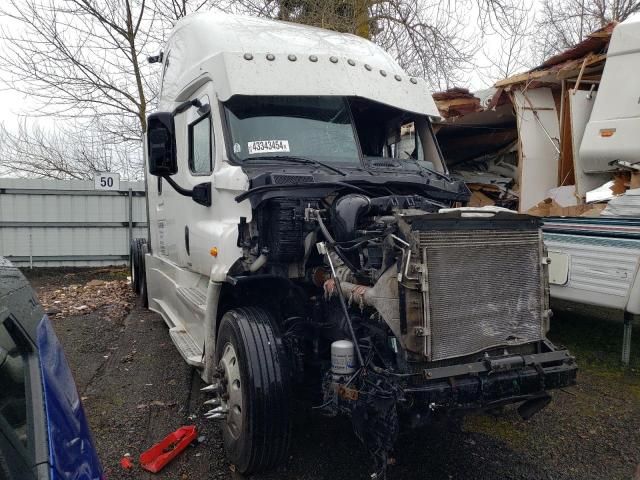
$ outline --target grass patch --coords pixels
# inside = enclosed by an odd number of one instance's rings
[[[624,367],[621,362],[623,331],[623,325],[621,321],[605,320],[578,311],[560,310],[554,310],[555,314],[552,319],[549,337],[554,344],[566,346],[576,358],[580,368],[604,376],[609,376],[617,379],[630,376],[640,380],[640,325],[634,325],[634,331],[632,336],[631,357],[629,367]]]
[[[503,441],[510,446],[516,448],[523,448],[527,441],[527,434],[521,426],[511,418],[507,418],[503,416],[496,417],[489,414],[478,413],[478,414],[467,415],[464,419],[464,431],[486,435]]]

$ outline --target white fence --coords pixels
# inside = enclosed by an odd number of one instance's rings
[[[120,191],[95,190],[94,181],[27,179],[16,179],[0,178],[0,256],[5,256],[19,267],[124,265],[128,262],[130,237],[147,237],[146,209],[143,182],[120,182]]]

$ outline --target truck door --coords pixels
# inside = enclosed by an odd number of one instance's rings
[[[178,164],[178,173],[174,178],[179,184],[189,189],[200,183],[210,182],[212,187],[212,205],[208,207],[198,204],[191,198],[179,195],[172,190],[173,199],[171,216],[173,238],[175,242],[175,263],[188,269],[208,276],[211,270],[213,259],[209,253],[217,238],[220,225],[220,213],[219,196],[216,189],[215,171],[221,162],[216,160],[219,155],[223,141],[219,110],[216,103],[212,83],[208,82],[198,89],[189,99],[198,99],[204,107],[199,108],[193,107],[176,116],[175,121]],[[209,113],[202,114],[205,109]]]
[[[200,86],[196,88],[189,86],[190,95],[178,95],[179,103],[184,104],[197,99],[198,107],[191,105],[174,116],[177,171],[170,179],[183,190],[192,190],[200,184],[211,184],[211,205],[206,207],[189,196],[182,195],[164,179],[151,177],[148,183],[152,245],[154,254],[181,268],[209,277],[215,262],[218,274],[224,276],[229,267],[241,256],[241,251],[237,245],[238,223],[242,217],[250,221],[251,213],[250,203],[237,204],[235,197],[248,188],[248,179],[240,167],[227,163],[225,154],[222,116],[212,82],[200,81]],[[184,285],[191,282],[185,276],[178,282]],[[213,247],[221,252],[219,256],[211,254]]]

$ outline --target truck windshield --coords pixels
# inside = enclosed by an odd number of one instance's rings
[[[360,161],[357,143],[347,101],[341,97],[315,96],[236,96],[226,102],[225,106],[231,138],[233,152],[240,161],[252,158],[300,157],[318,160],[327,163],[360,166]]]

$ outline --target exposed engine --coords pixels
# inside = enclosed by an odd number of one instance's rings
[[[239,242],[245,253],[243,268],[248,274],[270,275],[288,283],[288,292],[279,306],[284,340],[290,353],[294,380],[310,387],[313,399],[324,398],[318,407],[329,416],[344,412],[351,417],[355,431],[376,461],[376,475],[383,476],[402,420],[416,427],[446,412],[488,407],[507,398],[523,398],[525,414],[533,414],[549,402],[544,389],[573,382],[575,368],[540,384],[540,363],[526,356],[545,353],[553,366],[570,361],[545,340],[550,314],[547,302],[546,257],[537,219],[505,211],[466,212],[462,209],[447,209],[437,202],[418,195],[390,195],[374,197],[355,193],[325,198],[274,198],[261,203],[252,222],[240,224]],[[485,378],[479,373],[500,372]],[[320,383],[322,392],[314,391]]]

